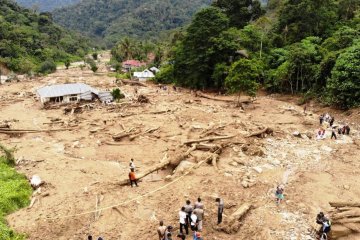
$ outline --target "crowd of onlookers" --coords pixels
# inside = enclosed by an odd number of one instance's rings
[[[350,128],[348,124],[338,125],[334,125],[335,121],[335,118],[329,114],[327,112],[326,114],[322,114],[319,118],[320,126],[319,130],[317,132],[316,138],[317,140],[321,140],[326,138],[326,129],[331,129],[331,139],[337,139],[337,134],[340,135],[349,135],[350,133]]]

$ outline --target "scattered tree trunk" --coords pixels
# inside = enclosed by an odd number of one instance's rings
[[[234,100],[218,98],[207,95],[199,91],[197,93],[196,91],[196,96],[197,96],[208,99],[218,101],[226,102],[230,103],[234,103]],[[249,104],[253,102],[253,100],[247,99],[249,100],[238,101],[239,104]]]
[[[245,137],[252,137],[256,136],[257,137],[264,138],[266,134],[267,135],[273,135],[273,131],[274,133],[273,129],[272,129],[268,127],[265,128],[265,129],[255,132]]]
[[[329,203],[331,207],[336,207],[334,208],[343,207],[360,207],[360,202],[331,202]]]
[[[210,141],[220,140],[225,139],[233,138],[237,135],[229,135],[231,136],[215,137],[206,138],[195,140],[190,140],[186,141],[182,144],[187,145],[189,145],[190,144],[203,142]]]
[[[127,80],[123,79],[121,80],[120,81],[124,84],[128,84],[134,86],[138,86],[147,87],[147,85],[138,81],[131,80]]]

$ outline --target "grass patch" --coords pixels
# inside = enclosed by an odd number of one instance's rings
[[[5,216],[15,211],[28,205],[30,201],[30,198],[32,191],[31,187],[28,182],[24,175],[17,173],[15,169],[11,167],[11,160],[7,159],[6,153],[5,156],[0,157],[0,240],[21,240],[25,239],[25,235],[18,234],[16,233],[8,227],[5,220]]]

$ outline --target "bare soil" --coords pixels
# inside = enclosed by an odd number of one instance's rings
[[[82,113],[64,114],[63,109],[68,106],[44,110],[34,94],[35,90],[41,86],[55,83],[82,82],[101,89],[111,89],[117,86],[113,77],[109,77],[103,65],[96,74],[77,68],[62,70],[48,76],[31,80],[0,85],[0,121],[9,121],[12,129],[48,129],[71,128],[66,131],[30,133],[15,135],[0,134],[0,143],[17,148],[16,156],[19,161],[17,169],[28,177],[37,173],[45,183],[40,192],[34,195],[37,200],[32,207],[15,212],[6,218],[14,230],[28,234],[28,239],[85,239],[88,234],[106,239],[158,239],[156,229],[160,220],[178,229],[178,211],[188,198],[194,203],[199,195],[205,203],[204,240],[225,239],[231,240],[252,239],[314,239],[315,216],[321,210],[325,212],[330,210],[329,201],[339,200],[348,201],[360,201],[360,187],[359,109],[348,112],[334,111],[336,121],[348,122],[352,128],[350,136],[339,136],[338,140],[331,140],[329,130],[327,140],[315,141],[315,133],[319,126],[318,115],[323,112],[317,104],[309,105],[306,113],[293,101],[289,101],[272,96],[259,96],[254,103],[244,106],[244,111],[229,103],[196,97],[194,93],[186,89],[175,91],[170,87],[165,91],[148,82],[148,87],[120,86],[121,91],[126,94],[126,99],[119,103],[105,106],[100,103],[91,103],[92,109],[84,107]],[[204,138],[205,129],[217,129],[208,136],[237,135],[233,138],[212,142],[223,146],[218,163],[218,171],[210,164],[203,164],[177,181],[186,171],[176,171],[173,175],[173,169],[163,169],[148,176],[139,183],[139,187],[121,186],[117,183],[128,175],[130,158],[134,158],[138,173],[142,172],[178,151],[185,151],[191,147],[182,145],[185,140]],[[229,234],[217,230],[215,199],[218,195],[225,200],[224,221],[245,202],[253,205],[252,210],[242,219],[240,229],[237,233]],[[113,141],[112,135],[132,129],[142,131],[158,127],[156,131],[138,136],[133,140],[126,138],[119,142]],[[279,206],[275,205],[274,193],[276,186],[281,183],[285,185],[285,201]],[[196,150],[186,160],[192,163],[199,163],[207,156],[208,152]],[[262,138],[246,136],[265,127],[273,128],[274,134]],[[150,99],[150,103],[136,103],[135,88]],[[301,132],[302,138],[292,136],[295,131]],[[95,214],[97,208],[107,208]],[[248,183],[248,187],[243,187],[244,181]],[[218,96],[229,99],[233,97]]]

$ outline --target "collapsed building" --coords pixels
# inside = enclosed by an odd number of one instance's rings
[[[49,102],[56,103],[65,103],[78,102],[82,100],[87,101],[92,101],[98,98],[102,102],[109,102],[113,101],[113,97],[109,91],[100,91],[86,84],[82,83],[72,83],[70,84],[62,84],[47,86],[41,88],[36,91],[37,95],[39,98],[42,104],[49,103]]]

